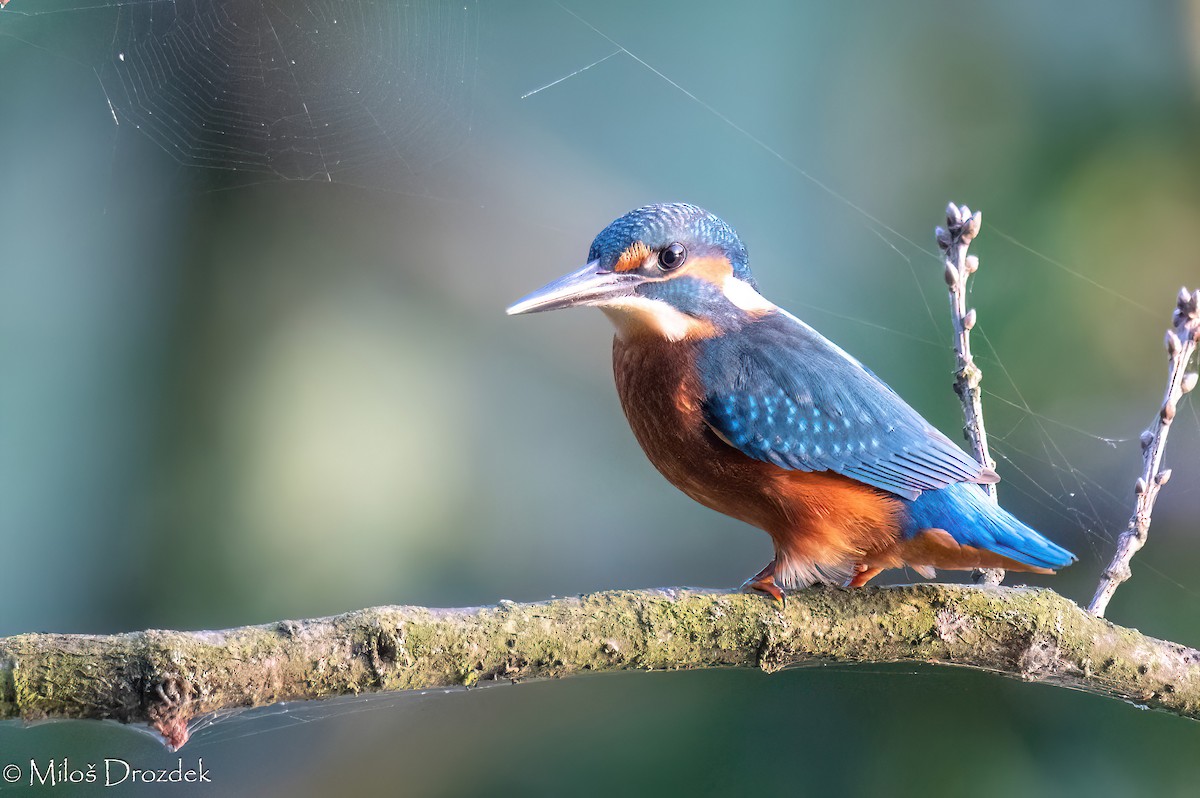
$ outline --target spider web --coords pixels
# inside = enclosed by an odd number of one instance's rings
[[[432,0],[399,3],[382,0],[306,0],[288,3],[239,0],[47,0],[9,5],[4,12],[5,35],[64,55],[67,44],[51,44],[37,24],[57,14],[88,14],[106,34],[94,52],[66,56],[93,70],[116,128],[136,131],[183,167],[245,173],[257,180],[305,180],[396,183],[456,154],[470,138],[480,19],[478,3],[453,4]],[[1099,434],[1047,416],[1030,405],[986,335],[986,320],[976,328],[978,359],[990,379],[985,390],[993,450],[1005,472],[1005,486],[1087,534],[1093,562],[1106,562],[1131,509],[1127,486],[1136,473],[1139,428]],[[945,353],[948,339],[941,297],[930,296],[929,261],[940,261],[940,253],[896,229],[668,74],[571,9],[556,3],[565,16],[592,32],[606,54],[520,95],[526,103],[586,72],[592,74],[624,58],[689,99],[730,129],[865,222],[867,229],[910,270],[928,322],[927,333],[897,329],[821,307],[809,308],[913,339]],[[300,724],[334,715],[393,706],[397,698],[367,697],[306,706],[281,705],[244,714],[224,713],[196,721],[197,741],[215,742],[267,730],[266,717]],[[1150,330],[1167,317],[1031,248],[988,222],[985,230],[1144,314]],[[1120,484],[1092,477],[1091,463],[1107,458],[1128,464]],[[1192,431],[1200,428],[1193,402],[1184,402]],[[1197,592],[1161,572],[1159,576],[1196,599]],[[1053,475],[1049,484],[1030,475],[1036,469]]]
[[[251,173],[262,179],[347,181],[392,165],[398,175],[425,170],[459,150],[469,137],[471,100],[477,66],[478,4],[472,0],[456,5],[432,0],[395,3],[384,0],[307,0],[303,2],[240,0],[51,0],[34,4],[21,3],[5,8],[5,34],[48,49],[63,47],[44,38],[39,20],[69,13],[91,15],[98,29],[112,31],[106,46],[91,62],[75,54],[66,56],[93,67],[115,125],[135,129],[183,166]]]
[[[430,0],[402,3],[379,0],[306,0],[294,3],[245,0],[48,0],[5,8],[5,35],[50,49],[35,26],[39,20],[70,13],[92,15],[96,27],[110,32],[95,53],[67,56],[93,69],[116,127],[134,129],[184,167],[248,173],[256,179],[313,180],[354,183],[390,164],[399,175],[416,173],[458,152],[469,138],[479,34],[479,9],[475,1],[462,5]],[[996,456],[1016,474],[1004,483],[1088,534],[1096,558],[1102,560],[1128,514],[1129,503],[1117,489],[1092,478],[1058,442],[1065,435],[1119,450],[1122,460],[1136,462],[1137,429],[1101,435],[1043,415],[1029,405],[980,324],[977,334],[980,363],[989,367],[988,407]],[[524,101],[619,58],[628,59],[684,96],[829,197],[863,219],[868,230],[910,269],[928,320],[928,334],[897,329],[821,307],[807,306],[814,311],[868,325],[945,350],[948,331],[928,292],[925,260],[941,260],[932,246],[921,245],[875,215],[574,10],[554,2],[564,16],[587,29],[608,49],[604,55],[520,95]],[[1162,316],[1078,270],[1044,255],[990,224],[986,230],[1097,290],[1110,294],[1151,319]],[[1035,466],[1048,467],[1056,480],[1048,486],[1027,475]]]
[[[975,359],[1002,389],[984,388],[992,453],[1006,471],[1003,485],[1064,522],[1064,527],[1081,531],[1090,551],[1078,553],[1083,561],[1105,566],[1111,557],[1115,542],[1127,523],[1132,505],[1126,486],[1140,471],[1140,428],[1101,435],[1038,412],[1028,403],[1003,358],[987,337],[985,323],[975,326]],[[931,333],[927,336],[801,302],[790,303],[946,350],[949,346],[948,320],[935,314],[921,271],[930,272],[927,260],[937,261],[939,273],[942,255],[931,246],[921,245],[880,218],[675,79],[640,56],[577,11],[556,0],[554,5],[601,40],[612,51],[521,96],[522,101],[619,57],[625,57],[708,112],[715,119],[829,197],[861,218],[867,230],[907,265],[924,308]],[[1072,266],[1032,248],[1013,235],[988,223],[984,227],[1012,246],[1022,258],[1030,256],[1070,276],[1089,289],[1110,296],[1154,325],[1168,326],[1169,305],[1159,313]],[[1190,422],[1191,440],[1181,440],[1183,429],[1176,432],[1175,448],[1194,447],[1200,434],[1200,416],[1191,400],[1183,399]],[[1119,489],[1074,464],[1086,459],[1092,467],[1122,465],[1108,470],[1126,473]],[[1200,592],[1142,561],[1138,565],[1200,603]],[[1032,472],[1050,472],[1053,481],[1048,484]],[[1178,490],[1195,494],[1195,488],[1179,486]],[[923,262],[920,270],[914,259]]]

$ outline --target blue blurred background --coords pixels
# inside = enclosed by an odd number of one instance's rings
[[[1200,283],[1200,3],[1002,3],[460,3],[11,0],[0,14],[0,633],[220,627],[334,613],[376,604],[470,605],[654,585],[736,586],[771,556],[767,536],[693,504],[654,473],[628,431],[611,387],[608,322],[593,312],[506,319],[508,302],[581,263],[593,235],[618,214],[647,202],[684,200],[708,207],[739,229],[764,292],[852,351],[947,433],[959,428],[943,282],[931,232],[950,198],[985,211],[973,301],[1003,503],[1082,557],[1058,578],[1029,578],[1085,603],[1130,511],[1130,486],[1140,467],[1137,436],[1158,409],[1166,367],[1161,341],[1179,285]],[[184,760],[203,756],[216,782],[195,794],[783,794],[1194,795],[1196,724],[1088,696],[942,668],[827,666],[767,675],[745,672],[632,674],[305,707],[219,721],[195,733]],[[1181,643],[1200,644],[1199,420],[1191,404],[1178,416],[1167,457],[1176,474],[1160,499],[1149,544],[1108,611],[1111,619]],[[120,756],[149,768],[175,762],[151,737],[105,724],[0,725],[0,761]]]

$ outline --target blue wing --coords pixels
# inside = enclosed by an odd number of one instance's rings
[[[707,424],[725,441],[751,457],[789,469],[808,471],[834,471],[911,500],[927,490],[936,490],[958,482],[991,482],[999,479],[939,432],[866,368],[804,323],[780,310],[743,326],[737,333],[705,340],[697,363],[705,393],[703,407]]]

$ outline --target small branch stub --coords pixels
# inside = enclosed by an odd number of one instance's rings
[[[1185,286],[1180,292],[1172,319],[1172,328],[1165,333],[1164,342],[1169,364],[1167,384],[1162,405],[1151,427],[1143,432],[1140,439],[1143,457],[1143,471],[1134,484],[1135,508],[1126,528],[1119,537],[1114,557],[1104,572],[1088,609],[1093,615],[1102,616],[1117,587],[1131,576],[1130,561],[1146,542],[1158,491],[1170,480],[1171,470],[1161,468],[1170,426],[1175,416],[1180,398],[1195,388],[1198,375],[1186,371],[1200,341],[1200,290],[1189,292]]]
[[[978,270],[979,261],[976,256],[968,254],[969,245],[980,232],[982,220],[980,211],[972,212],[968,205],[958,206],[951,202],[946,209],[946,227],[936,227],[935,236],[944,258],[944,276],[949,295],[956,361],[954,389],[962,403],[965,421],[964,432],[975,456],[985,467],[994,469],[996,464],[990,455],[983,417],[980,385],[982,374],[974,362],[970,344],[970,332],[977,323],[976,310],[967,308],[967,284],[970,276]],[[1004,577],[1003,569],[980,569],[972,572],[975,583],[1000,584]],[[982,488],[992,501],[997,501],[995,484],[983,484]]]

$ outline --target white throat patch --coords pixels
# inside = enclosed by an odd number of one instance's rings
[[[700,334],[709,327],[705,323],[676,309],[664,301],[634,296],[626,296],[596,304],[615,325],[618,337],[625,340],[642,335],[651,335],[671,341],[680,341],[690,336]]]

